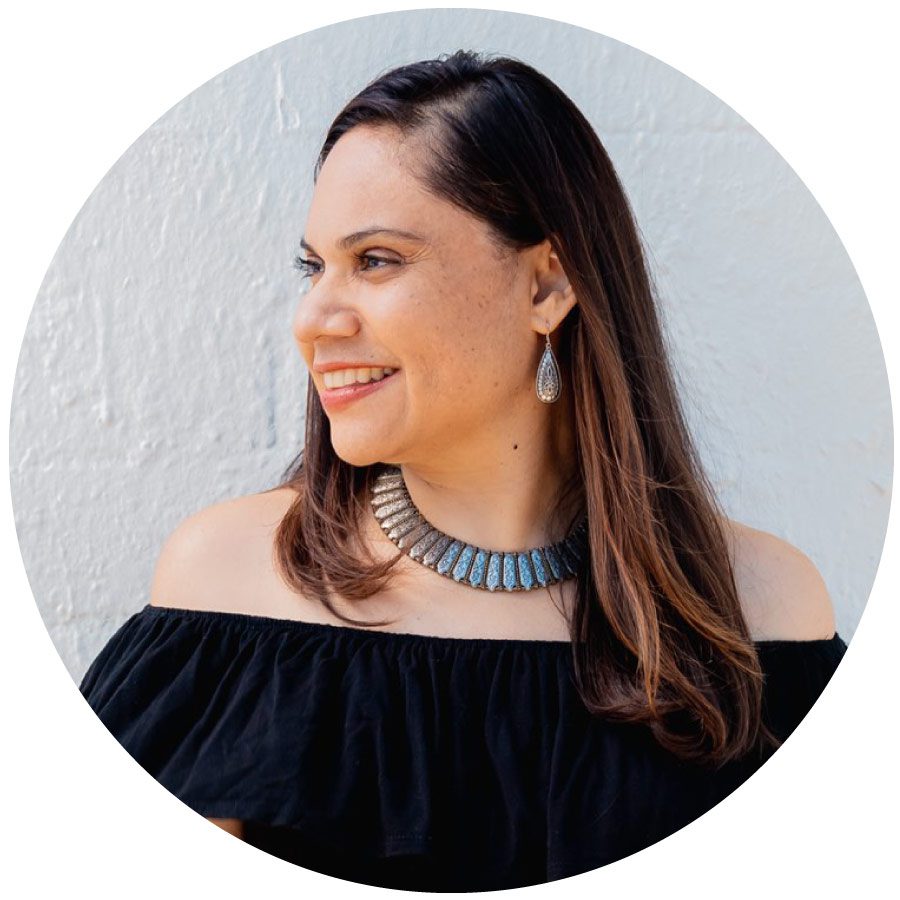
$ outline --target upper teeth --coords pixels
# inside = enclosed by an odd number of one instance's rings
[[[395,368],[365,368],[338,370],[323,373],[325,388],[335,388],[355,383],[366,383],[373,380],[380,380],[384,377],[393,373]]]

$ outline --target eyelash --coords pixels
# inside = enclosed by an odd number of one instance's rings
[[[318,263],[298,255],[293,259],[293,267],[300,273],[301,277],[307,278],[314,274],[315,270],[311,271],[311,267],[318,265]],[[395,261],[372,255],[367,253],[361,254],[354,254],[354,258],[360,262],[368,259],[373,260],[387,264],[394,264]],[[372,271],[370,268],[365,271]]]

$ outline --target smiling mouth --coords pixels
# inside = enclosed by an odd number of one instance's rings
[[[380,379],[367,382],[360,382],[333,388],[323,388],[320,392],[320,399],[325,407],[336,406],[352,400],[360,399],[378,390],[384,384],[394,379],[401,370],[397,369],[389,375],[387,375]]]
[[[381,384],[393,378],[400,370],[396,369],[388,375],[384,375],[380,378],[376,379],[373,378],[366,382],[356,382],[336,387],[327,387],[323,382],[323,392],[337,394],[340,392],[373,387]]]

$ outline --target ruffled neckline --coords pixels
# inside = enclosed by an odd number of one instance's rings
[[[763,762],[754,756],[714,771],[685,763],[661,748],[647,729],[589,713],[574,685],[572,642],[565,640],[441,636],[321,623],[236,612],[147,605],[120,625],[87,670],[79,689],[104,725],[135,760],[171,793],[204,817],[242,819],[255,846],[317,871],[370,883],[434,891],[503,889],[563,878],[620,859],[674,832],[716,804]],[[803,719],[834,672],[846,648],[838,634],[828,639],[756,641],[765,675],[764,716],[783,740]]]
[[[339,625],[240,612],[161,606],[148,603],[139,611],[143,615],[164,619],[177,618],[201,624],[214,624],[240,626],[250,629],[284,631],[350,641],[375,639],[385,644],[419,645],[446,648],[463,647],[532,649],[539,652],[556,653],[571,649],[571,640],[471,637],[435,635],[412,632],[390,631],[347,625]],[[762,649],[780,647],[808,647],[812,649],[825,649],[842,640],[837,631],[830,637],[813,639],[755,639],[752,644]]]

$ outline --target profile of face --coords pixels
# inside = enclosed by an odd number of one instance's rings
[[[346,403],[323,406],[330,422],[332,445],[339,458],[358,467],[381,461],[429,468],[435,464],[463,468],[496,462],[500,448],[540,439],[562,412],[540,402],[533,387],[548,321],[554,330],[576,301],[549,240],[522,251],[501,251],[484,222],[428,191],[415,175],[415,140],[404,142],[388,127],[356,126],[338,139],[319,172],[302,242],[307,280],[293,319],[293,334],[320,397],[327,388],[321,366],[340,361],[354,367],[386,367],[398,370],[375,389]]]

